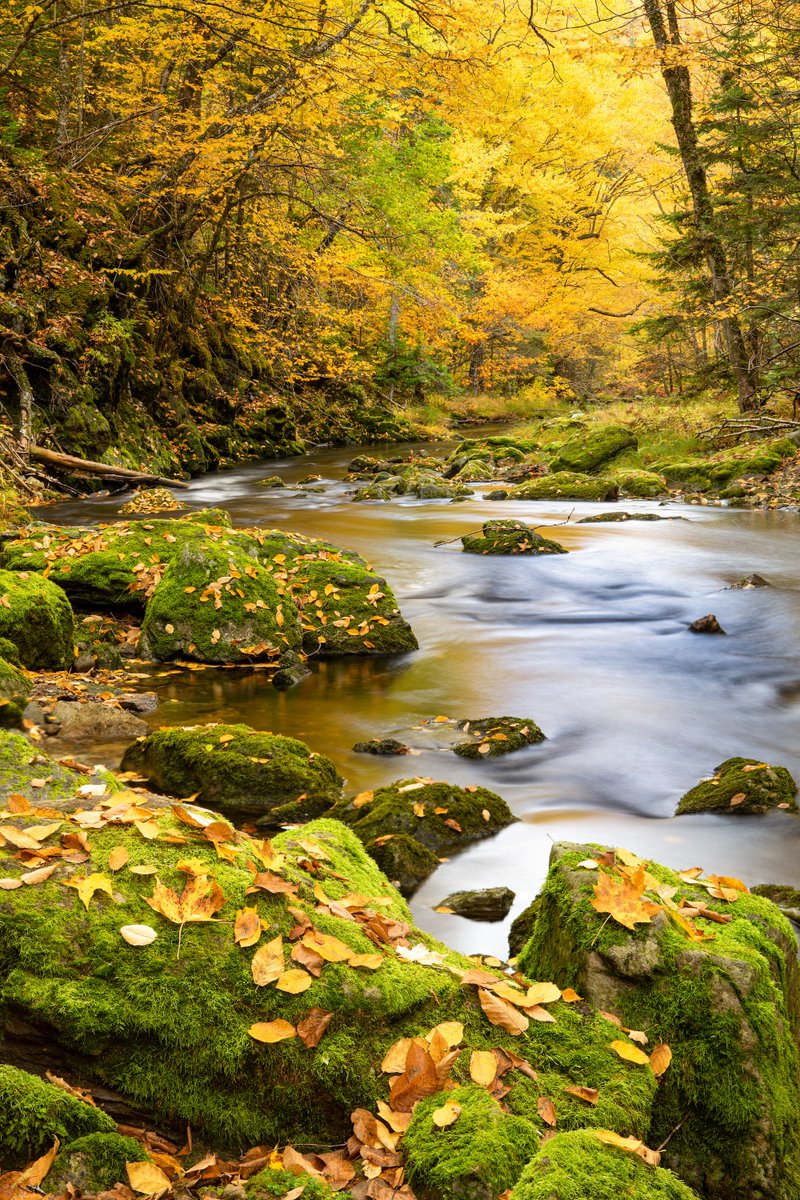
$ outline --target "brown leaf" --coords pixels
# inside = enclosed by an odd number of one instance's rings
[[[319,978],[326,961],[318,954],[314,951],[310,950],[300,942],[294,945],[291,951],[291,958],[307,969],[314,977]]]
[[[489,1021],[494,1025],[502,1028],[507,1032],[515,1036],[523,1033],[529,1028],[529,1021],[527,1017],[506,1001],[486,990],[479,988],[478,993],[480,1004]]]
[[[19,1183],[32,1188],[40,1185],[50,1170],[55,1159],[60,1145],[59,1139],[55,1138],[53,1146],[44,1154],[23,1170],[19,1178]]]
[[[246,907],[236,912],[234,931],[235,943],[245,948],[255,945],[260,938],[262,930],[261,921],[257,909],[253,907]]]
[[[480,1086],[491,1089],[495,1082],[498,1070],[498,1064],[497,1059],[492,1051],[473,1050],[470,1059],[469,1070],[472,1081]]]
[[[296,885],[268,871],[255,874],[248,891],[260,889],[272,894],[297,894],[298,889]]]
[[[668,1068],[672,1060],[672,1053],[670,1048],[667,1044],[659,1043],[653,1049],[650,1056],[650,1065],[654,1073],[657,1077],[661,1077]]]
[[[555,1107],[552,1100],[544,1096],[540,1096],[537,1101],[537,1110],[540,1117],[548,1126],[554,1127],[557,1122]]]
[[[314,1006],[309,1012],[297,1025],[297,1034],[308,1048],[313,1048],[317,1046],[322,1038],[334,1014]]]
[[[441,1090],[435,1064],[425,1045],[413,1040],[408,1050],[404,1072],[393,1080],[390,1088],[389,1101],[392,1108],[401,1111],[411,1111],[418,1101]]]
[[[567,1093],[574,1095],[583,1100],[593,1105],[597,1103],[599,1098],[599,1094],[598,1090],[590,1087],[589,1086],[569,1086],[564,1089]]]

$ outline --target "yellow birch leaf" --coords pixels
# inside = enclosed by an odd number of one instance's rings
[[[267,1023],[255,1023],[248,1029],[248,1033],[253,1039],[266,1044],[271,1044],[297,1036],[297,1032],[294,1026],[281,1018]]]

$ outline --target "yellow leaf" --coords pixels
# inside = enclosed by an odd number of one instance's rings
[[[497,1059],[491,1051],[473,1050],[470,1059],[469,1070],[472,1081],[482,1087],[491,1088],[496,1078],[498,1064]]]
[[[384,956],[378,953],[365,953],[361,954],[353,954],[349,960],[349,966],[356,968],[361,968],[369,970],[376,970],[381,966],[384,961]]]
[[[126,1170],[131,1188],[137,1192],[150,1195],[166,1190],[170,1187],[170,1181],[166,1174],[155,1164],[151,1162],[133,1162],[126,1164]]]
[[[251,965],[252,976],[256,986],[265,986],[278,980],[284,972],[283,938],[279,935],[260,947],[254,955]]]
[[[328,962],[339,962],[348,961],[354,954],[353,949],[331,935],[324,934],[314,929],[303,937],[301,944],[308,949],[313,951]]]
[[[37,1159],[22,1172],[19,1178],[19,1184],[32,1188],[40,1185],[48,1173],[56,1157],[60,1144],[59,1139],[55,1138],[53,1146],[44,1155]],[[15,1192],[12,1186],[11,1193]]]
[[[247,907],[237,911],[235,920],[234,931],[235,942],[244,948],[255,945],[260,938],[262,930],[261,921],[256,907]]]
[[[561,998],[561,991],[554,983],[548,982],[539,982],[531,985],[525,995],[524,1000],[525,1006],[541,1005],[551,1003]]]
[[[654,1073],[657,1077],[661,1077],[668,1068],[672,1060],[672,1053],[670,1048],[667,1044],[659,1043],[654,1047],[650,1057],[650,1065]]]
[[[302,993],[312,986],[313,979],[306,971],[299,969],[290,969],[279,977],[276,983],[276,989],[294,995]]]
[[[426,1039],[429,1043],[435,1034],[439,1035],[443,1040],[449,1050],[457,1046],[462,1042],[464,1035],[464,1027],[463,1023],[456,1021],[446,1021],[439,1024],[431,1030]]]
[[[478,994],[480,1003],[484,1012],[491,1023],[502,1028],[512,1035],[520,1035],[528,1029],[529,1021],[527,1017],[506,1001],[479,987]]]
[[[432,1115],[433,1123],[439,1128],[445,1128],[454,1124],[460,1115],[461,1111],[461,1106],[457,1103],[453,1101],[447,1101],[443,1106],[435,1110]]]
[[[102,873],[94,873],[88,876],[74,876],[71,880],[63,881],[66,885],[75,887],[84,906],[88,910],[90,902],[96,891],[102,891],[112,897],[112,887],[110,879]]]
[[[255,1023],[248,1030],[248,1034],[257,1041],[269,1044],[295,1037],[297,1033],[295,1027],[285,1020],[279,1019],[266,1023]]]
[[[620,1039],[617,1039],[609,1045],[622,1059],[638,1065],[644,1065],[649,1063],[649,1058],[647,1054],[631,1044]]]
[[[175,632],[174,627],[171,623],[167,623],[164,627],[166,633],[171,635]]]
[[[109,855],[108,862],[109,869],[115,872],[119,870],[127,864],[129,860],[129,853],[126,847],[119,845],[114,848]]]
[[[596,1137],[603,1142],[635,1154],[651,1165],[658,1166],[661,1159],[661,1152],[651,1150],[635,1137],[624,1137],[612,1131],[599,1129],[589,1129],[585,1131]]]

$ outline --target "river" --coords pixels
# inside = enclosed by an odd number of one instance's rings
[[[299,459],[257,464],[196,478],[180,496],[191,508],[223,506],[236,524],[287,528],[358,551],[387,577],[420,642],[420,651],[399,658],[317,662],[310,677],[287,693],[276,692],[259,673],[225,670],[149,669],[142,686],[158,690],[163,701],[153,724],[237,721],[300,738],[332,758],[354,792],[412,774],[487,786],[504,796],[520,822],[444,863],[411,902],[418,923],[455,947],[473,953],[505,954],[508,922],[533,898],[545,875],[551,842],[563,839],[621,845],[667,864],[738,876],[749,884],[768,881],[800,885],[800,818],[784,814],[671,816],[680,795],[729,756],[740,755],[786,766],[800,779],[800,555],[800,514],[627,501],[622,508],[685,517],[679,521],[578,525],[577,518],[615,506],[552,501],[487,503],[480,495],[460,503],[400,498],[390,502],[352,503],[342,476],[356,452],[383,453],[370,446],[315,450]],[[548,740],[507,757],[473,763],[431,746],[429,735],[409,728],[434,715],[473,718],[501,715],[533,717]],[[551,532],[571,553],[539,559],[466,556],[457,544],[434,546],[477,528],[489,516],[516,517],[538,526],[563,522]],[[518,897],[507,922],[484,925],[433,910],[451,890],[501,885],[512,887]],[[56,522],[109,520],[122,501],[109,498],[52,506],[40,515]],[[422,747],[414,758],[383,758],[352,753],[354,742],[392,734]],[[324,494],[260,488],[256,481],[275,473],[291,484],[313,471],[323,476]],[[728,636],[694,636],[686,625],[714,611]],[[751,571],[761,573],[773,585],[770,589],[724,590]]]

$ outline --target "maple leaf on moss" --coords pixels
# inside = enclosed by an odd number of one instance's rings
[[[594,889],[595,895],[589,902],[598,913],[606,913],[619,923],[630,929],[634,929],[637,923],[649,923],[654,915],[663,910],[663,906],[643,898],[646,886],[645,870],[643,865],[625,878],[618,878],[605,872],[600,872]]]

